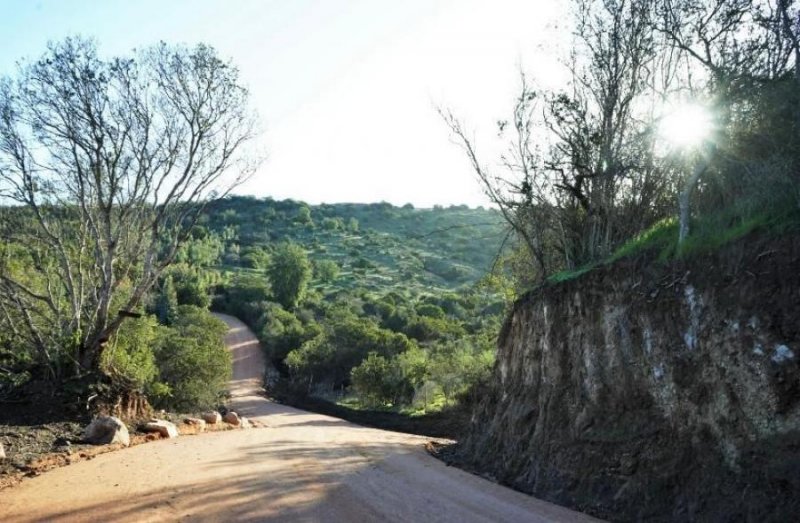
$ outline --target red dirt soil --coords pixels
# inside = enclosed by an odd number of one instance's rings
[[[237,412],[266,426],[260,429],[219,432],[200,437],[157,441],[57,469],[0,492],[0,520],[7,522],[48,521],[173,521],[185,518],[194,521],[452,521],[457,522],[482,521],[594,521],[589,517],[508,489],[440,462],[425,451],[426,438],[361,427],[336,418],[310,413],[269,401],[262,396],[263,353],[254,335],[236,318],[219,315],[231,328],[226,341],[233,354],[232,406]]]

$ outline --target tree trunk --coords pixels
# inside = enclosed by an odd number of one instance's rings
[[[148,418],[152,416],[153,410],[146,397],[142,392],[133,390],[127,390],[116,388],[106,397],[100,397],[92,410],[97,414],[112,415],[120,418],[124,420],[130,420]]]
[[[679,231],[678,242],[679,246],[683,244],[690,231],[689,223],[691,211],[690,207],[691,201],[691,196],[698,181],[708,168],[715,151],[715,146],[709,143],[699,162],[693,170],[692,174],[686,181],[679,195]]]

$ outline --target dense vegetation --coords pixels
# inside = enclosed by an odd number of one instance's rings
[[[249,324],[259,336],[283,383],[296,393],[313,394],[359,406],[429,411],[454,402],[487,377],[494,358],[494,339],[505,302],[500,277],[489,276],[502,247],[503,228],[497,212],[463,207],[415,209],[411,206],[395,207],[385,203],[368,205],[345,204],[310,206],[300,202],[236,197],[211,203],[183,254],[192,267],[202,267],[217,280],[214,308],[236,315]],[[174,270],[183,273],[189,270],[179,264]]]
[[[220,393],[230,366],[221,353],[220,330],[206,312],[174,308],[173,281],[163,279],[207,200],[249,176],[256,158],[245,152],[256,125],[236,68],[208,46],[171,46],[163,43],[122,56],[105,58],[90,39],[70,38],[51,44],[40,59],[21,62],[14,76],[0,79],[0,205],[0,353],[0,390],[4,393],[32,376],[55,391],[65,391],[64,382],[76,383],[81,402],[95,389],[107,404],[143,405],[135,393],[149,392],[157,400],[180,408],[190,403],[211,404]],[[155,313],[164,328],[156,328],[147,318],[130,332],[125,322],[143,313]],[[176,354],[207,367],[191,372],[170,359]],[[213,369],[215,376],[202,392],[198,380]],[[181,293],[192,292],[191,283],[181,282]],[[146,346],[126,335],[153,340]],[[151,303],[159,285],[163,296]],[[208,333],[197,331],[207,325]]]
[[[109,343],[100,366],[115,388],[140,392],[156,407],[187,409],[209,406],[219,402],[231,367],[220,340],[225,328],[207,312],[209,308],[233,314],[248,323],[259,336],[278,374],[279,386],[295,393],[317,395],[359,406],[428,411],[456,402],[487,376],[494,359],[494,341],[499,318],[511,293],[500,269],[489,275],[501,256],[504,226],[496,211],[458,207],[425,209],[378,204],[345,204],[310,206],[301,202],[240,197],[209,201],[175,254],[174,260],[142,302],[142,317],[124,321]],[[32,377],[43,374],[30,348],[8,339],[2,356],[3,386],[7,393]]]
[[[352,396],[359,405],[428,410],[467,396],[488,374],[500,313],[522,289],[579,276],[595,266],[648,250],[661,260],[715,247],[756,229],[779,232],[800,223],[800,30],[795,2],[758,0],[574,0],[570,52],[562,57],[570,81],[550,90],[525,75],[510,120],[497,122],[509,149],[496,164],[484,162],[464,125],[448,110],[440,110],[495,207],[491,210],[456,207],[423,210],[386,204],[324,204],[223,197],[258,166],[258,155],[245,151],[256,126],[237,69],[204,44],[192,48],[162,44],[123,56],[103,58],[93,42],[72,38],[51,45],[41,59],[22,63],[14,76],[0,80],[0,392],[9,395],[29,381],[85,383],[80,401],[93,394],[92,386],[147,395],[157,405],[185,408],[218,402],[230,367],[221,348],[222,327],[209,316],[209,308],[233,313],[251,325],[263,342],[282,381],[301,393]]]
[[[797,223],[800,204],[800,126],[800,27],[796,2],[756,0],[644,0],[632,2],[593,0],[572,1],[572,40],[562,59],[569,81],[556,88],[544,88],[539,80],[523,74],[522,86],[509,120],[499,121],[499,131],[509,145],[496,170],[477,154],[478,147],[457,117],[443,108],[440,112],[467,156],[488,196],[495,202],[516,234],[516,278],[528,285],[574,277],[596,265],[656,247],[662,259],[690,254],[705,246],[713,248],[753,230]]]

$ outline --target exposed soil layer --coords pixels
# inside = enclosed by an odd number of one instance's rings
[[[438,451],[443,458],[541,498],[615,520],[793,521],[800,509],[800,237],[793,235],[777,239],[752,236],[716,252],[667,265],[642,257],[598,268],[573,281],[541,287],[519,299],[503,328],[492,387],[477,409],[465,438],[458,445]]]

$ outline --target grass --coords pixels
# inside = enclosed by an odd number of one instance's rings
[[[748,216],[734,216],[730,218],[723,214],[699,221],[695,225],[695,232],[688,237],[680,248],[675,250],[675,257],[682,258],[697,254],[716,250],[725,245],[746,236],[754,231],[762,231],[768,234],[784,234],[800,226],[800,209],[796,205],[790,206],[770,207]]]
[[[677,245],[678,235],[678,223],[676,218],[668,218],[658,222],[642,233],[625,243],[614,252],[606,262],[613,263],[620,259],[633,256],[653,249],[658,248],[661,253],[667,252],[671,247]]]
[[[756,211],[750,210],[754,207],[751,202],[749,208],[742,206],[693,220],[690,227],[690,234],[682,245],[678,246],[678,220],[673,217],[662,220],[640,234],[624,243],[610,256],[604,260],[586,265],[574,270],[561,271],[548,276],[547,281],[555,284],[574,280],[600,266],[609,265],[625,258],[630,258],[648,253],[655,253],[655,259],[661,263],[682,259],[717,250],[726,245],[756,231],[779,235],[794,231],[800,231],[800,207],[793,198],[782,202],[762,205]]]
[[[470,421],[471,411],[460,405],[452,405],[437,412],[433,412],[409,414],[392,410],[379,410],[363,408],[352,408],[351,404],[338,404],[321,398],[291,394],[287,394],[277,399],[284,403],[312,411],[337,417],[360,425],[432,437],[443,437],[455,439],[462,437],[465,433]]]
[[[770,234],[784,234],[792,230],[800,230],[800,208],[792,201],[777,205],[768,205],[757,211],[748,213],[736,208],[694,220],[690,225],[690,234],[682,245],[678,246],[678,222],[674,217],[659,222],[641,234],[625,243],[604,263],[612,263],[623,258],[633,257],[648,252],[657,252],[657,261],[666,262],[676,259],[682,259],[716,250],[755,231],[760,231]]]
[[[594,263],[593,264],[589,264],[574,270],[566,270],[555,273],[551,275],[546,280],[551,283],[560,283],[576,279],[596,268],[600,264]]]
[[[370,411],[389,412],[411,417],[415,417],[429,415],[437,413],[445,409],[448,405],[444,394],[436,393],[431,398],[427,405],[410,405],[403,407],[398,407],[390,404],[384,405],[368,405],[363,402],[355,395],[346,396],[333,402],[338,406],[357,411]]]

